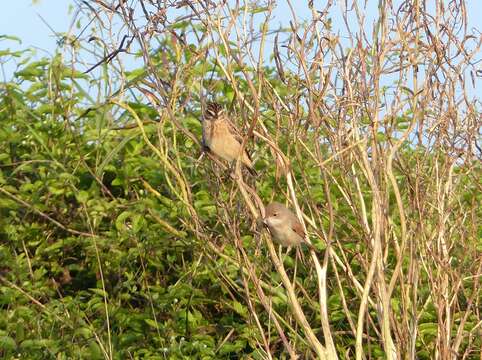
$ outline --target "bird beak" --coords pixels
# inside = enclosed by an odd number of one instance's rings
[[[262,220],[262,224],[266,227],[268,227],[268,224],[266,219],[264,217]]]
[[[260,216],[257,220],[257,224],[260,228],[264,226],[265,227],[267,227],[267,223],[266,218],[264,218]]]
[[[262,230],[263,227],[266,227],[266,223],[264,218],[260,217],[259,217],[256,222],[257,226],[257,230],[259,231]]]

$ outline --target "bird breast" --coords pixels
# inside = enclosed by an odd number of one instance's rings
[[[281,219],[276,219],[272,217],[266,219],[266,223],[274,240],[283,246],[296,246],[301,243],[302,239],[292,228],[291,223],[292,222]]]
[[[237,158],[239,154],[240,150],[240,144],[236,139],[231,133],[227,125],[223,122],[213,124],[212,126],[210,143],[208,145],[213,153],[230,162]]]

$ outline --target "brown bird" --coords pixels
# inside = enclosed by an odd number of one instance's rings
[[[241,163],[249,170],[252,175],[257,175],[248,152],[245,150],[240,155],[241,149],[242,138],[238,135],[236,130],[225,113],[223,108],[218,103],[207,103],[207,107],[204,113],[204,118],[202,122],[203,144],[206,147],[215,155],[231,163],[236,160],[241,155]]]
[[[263,222],[269,230],[270,234],[275,242],[283,246],[298,246],[302,243],[306,244],[308,247],[316,252],[319,252],[313,245],[307,242],[305,233],[302,225],[294,213],[282,204],[277,202],[271,202],[266,208],[266,214],[263,220]]]

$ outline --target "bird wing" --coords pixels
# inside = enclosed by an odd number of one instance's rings
[[[298,220],[296,220],[292,222],[291,226],[292,230],[296,233],[301,237],[304,239],[305,237],[305,233],[303,228],[301,224]]]
[[[240,144],[242,144],[243,140],[243,137],[237,128],[233,123],[230,118],[226,116],[225,119],[226,124],[228,125],[228,129],[233,136],[236,141]],[[252,159],[249,153],[245,147],[244,151],[249,160],[252,161]]]
[[[212,126],[207,120],[203,120],[202,125],[202,144],[205,150],[209,150],[209,143],[212,136]]]
[[[229,131],[239,143],[242,143],[243,138],[236,126],[234,124],[229,117],[225,116],[224,119],[224,120],[227,125]]]

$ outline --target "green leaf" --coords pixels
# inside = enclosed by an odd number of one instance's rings
[[[108,297],[108,295],[104,290],[97,288],[90,288],[89,290],[95,294],[99,295],[106,298]]]
[[[233,301],[232,304],[233,308],[237,313],[243,317],[247,317],[248,311],[246,307],[239,302],[237,301]]]
[[[252,9],[249,11],[253,14],[256,14],[268,11],[269,9],[269,7],[256,7]]]
[[[10,35],[6,35],[2,34],[4,35],[0,35],[0,40],[10,40],[18,42],[20,44],[22,43],[21,39],[18,37]]]
[[[79,201],[81,203],[86,203],[89,198],[89,193],[86,191],[82,191],[84,190],[80,191],[75,195],[78,202]]]
[[[150,319],[144,319],[144,320],[146,323],[147,324],[151,327],[155,329],[157,329],[159,327],[157,323],[154,320]]]
[[[1,349],[6,352],[7,352],[15,350],[17,345],[16,345],[15,341],[12,337],[8,336],[0,336],[0,349]]]

